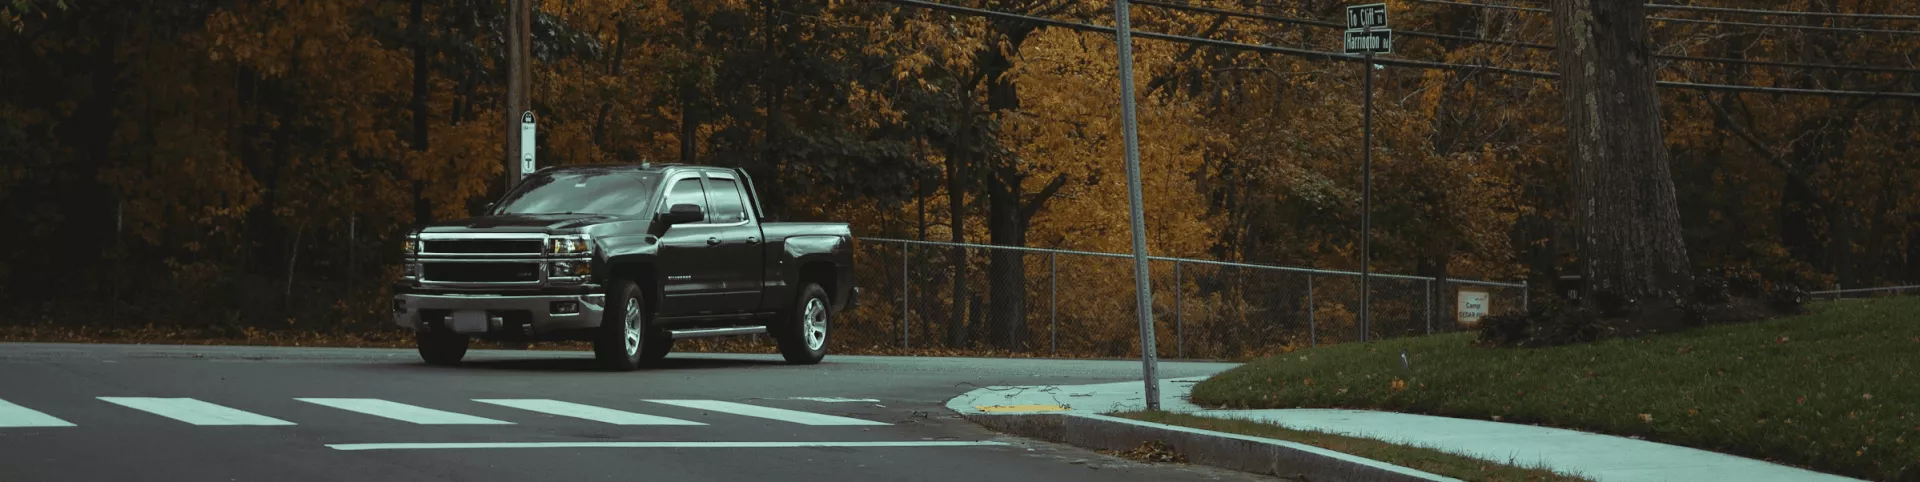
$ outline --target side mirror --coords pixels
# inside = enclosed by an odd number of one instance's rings
[[[704,214],[699,206],[695,204],[676,204],[670,207],[670,211],[663,216],[663,222],[669,225],[704,222],[705,218]]]

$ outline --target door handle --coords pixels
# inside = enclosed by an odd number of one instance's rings
[[[758,241],[757,237],[750,236],[746,238],[746,243],[749,244],[756,244]]]
[[[715,246],[721,244],[721,240],[716,237],[711,237],[707,239],[707,245],[711,246]]]

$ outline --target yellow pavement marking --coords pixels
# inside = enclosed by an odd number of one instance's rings
[[[1066,411],[1070,409],[1062,405],[991,405],[989,406],[975,406],[975,408],[983,412],[991,413],[1000,412],[1031,412],[1054,411]]]

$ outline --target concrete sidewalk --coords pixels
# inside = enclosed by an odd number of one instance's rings
[[[1162,410],[1217,418],[1249,420],[1297,429],[1349,435],[1423,447],[1499,463],[1535,465],[1604,482],[1627,481],[1848,481],[1855,480],[1736,456],[1627,438],[1536,426],[1454,418],[1358,410],[1287,409],[1267,410],[1206,410],[1187,401],[1193,385],[1206,377],[1161,379]],[[1145,409],[1144,385],[1141,381],[1091,385],[986,387],[949,400],[948,407],[962,414],[1001,413],[1107,413]]]

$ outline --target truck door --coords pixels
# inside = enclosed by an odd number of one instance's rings
[[[756,219],[749,215],[741,185],[732,173],[707,173],[707,197],[712,209],[709,220],[716,228],[714,235],[721,241],[716,247],[716,262],[711,268],[722,273],[723,280],[716,297],[721,302],[721,314],[752,313],[760,304],[764,286],[762,234]]]
[[[722,306],[719,294],[725,275],[715,268],[722,262],[718,254],[719,236],[726,228],[713,223],[711,206],[706,197],[701,177],[697,174],[687,174],[670,179],[667,184],[668,188],[658,212],[664,214],[675,204],[695,204],[709,217],[703,222],[678,224],[668,227],[661,236],[656,266],[660,278],[662,298],[658,314],[663,317],[685,317],[719,314]]]

